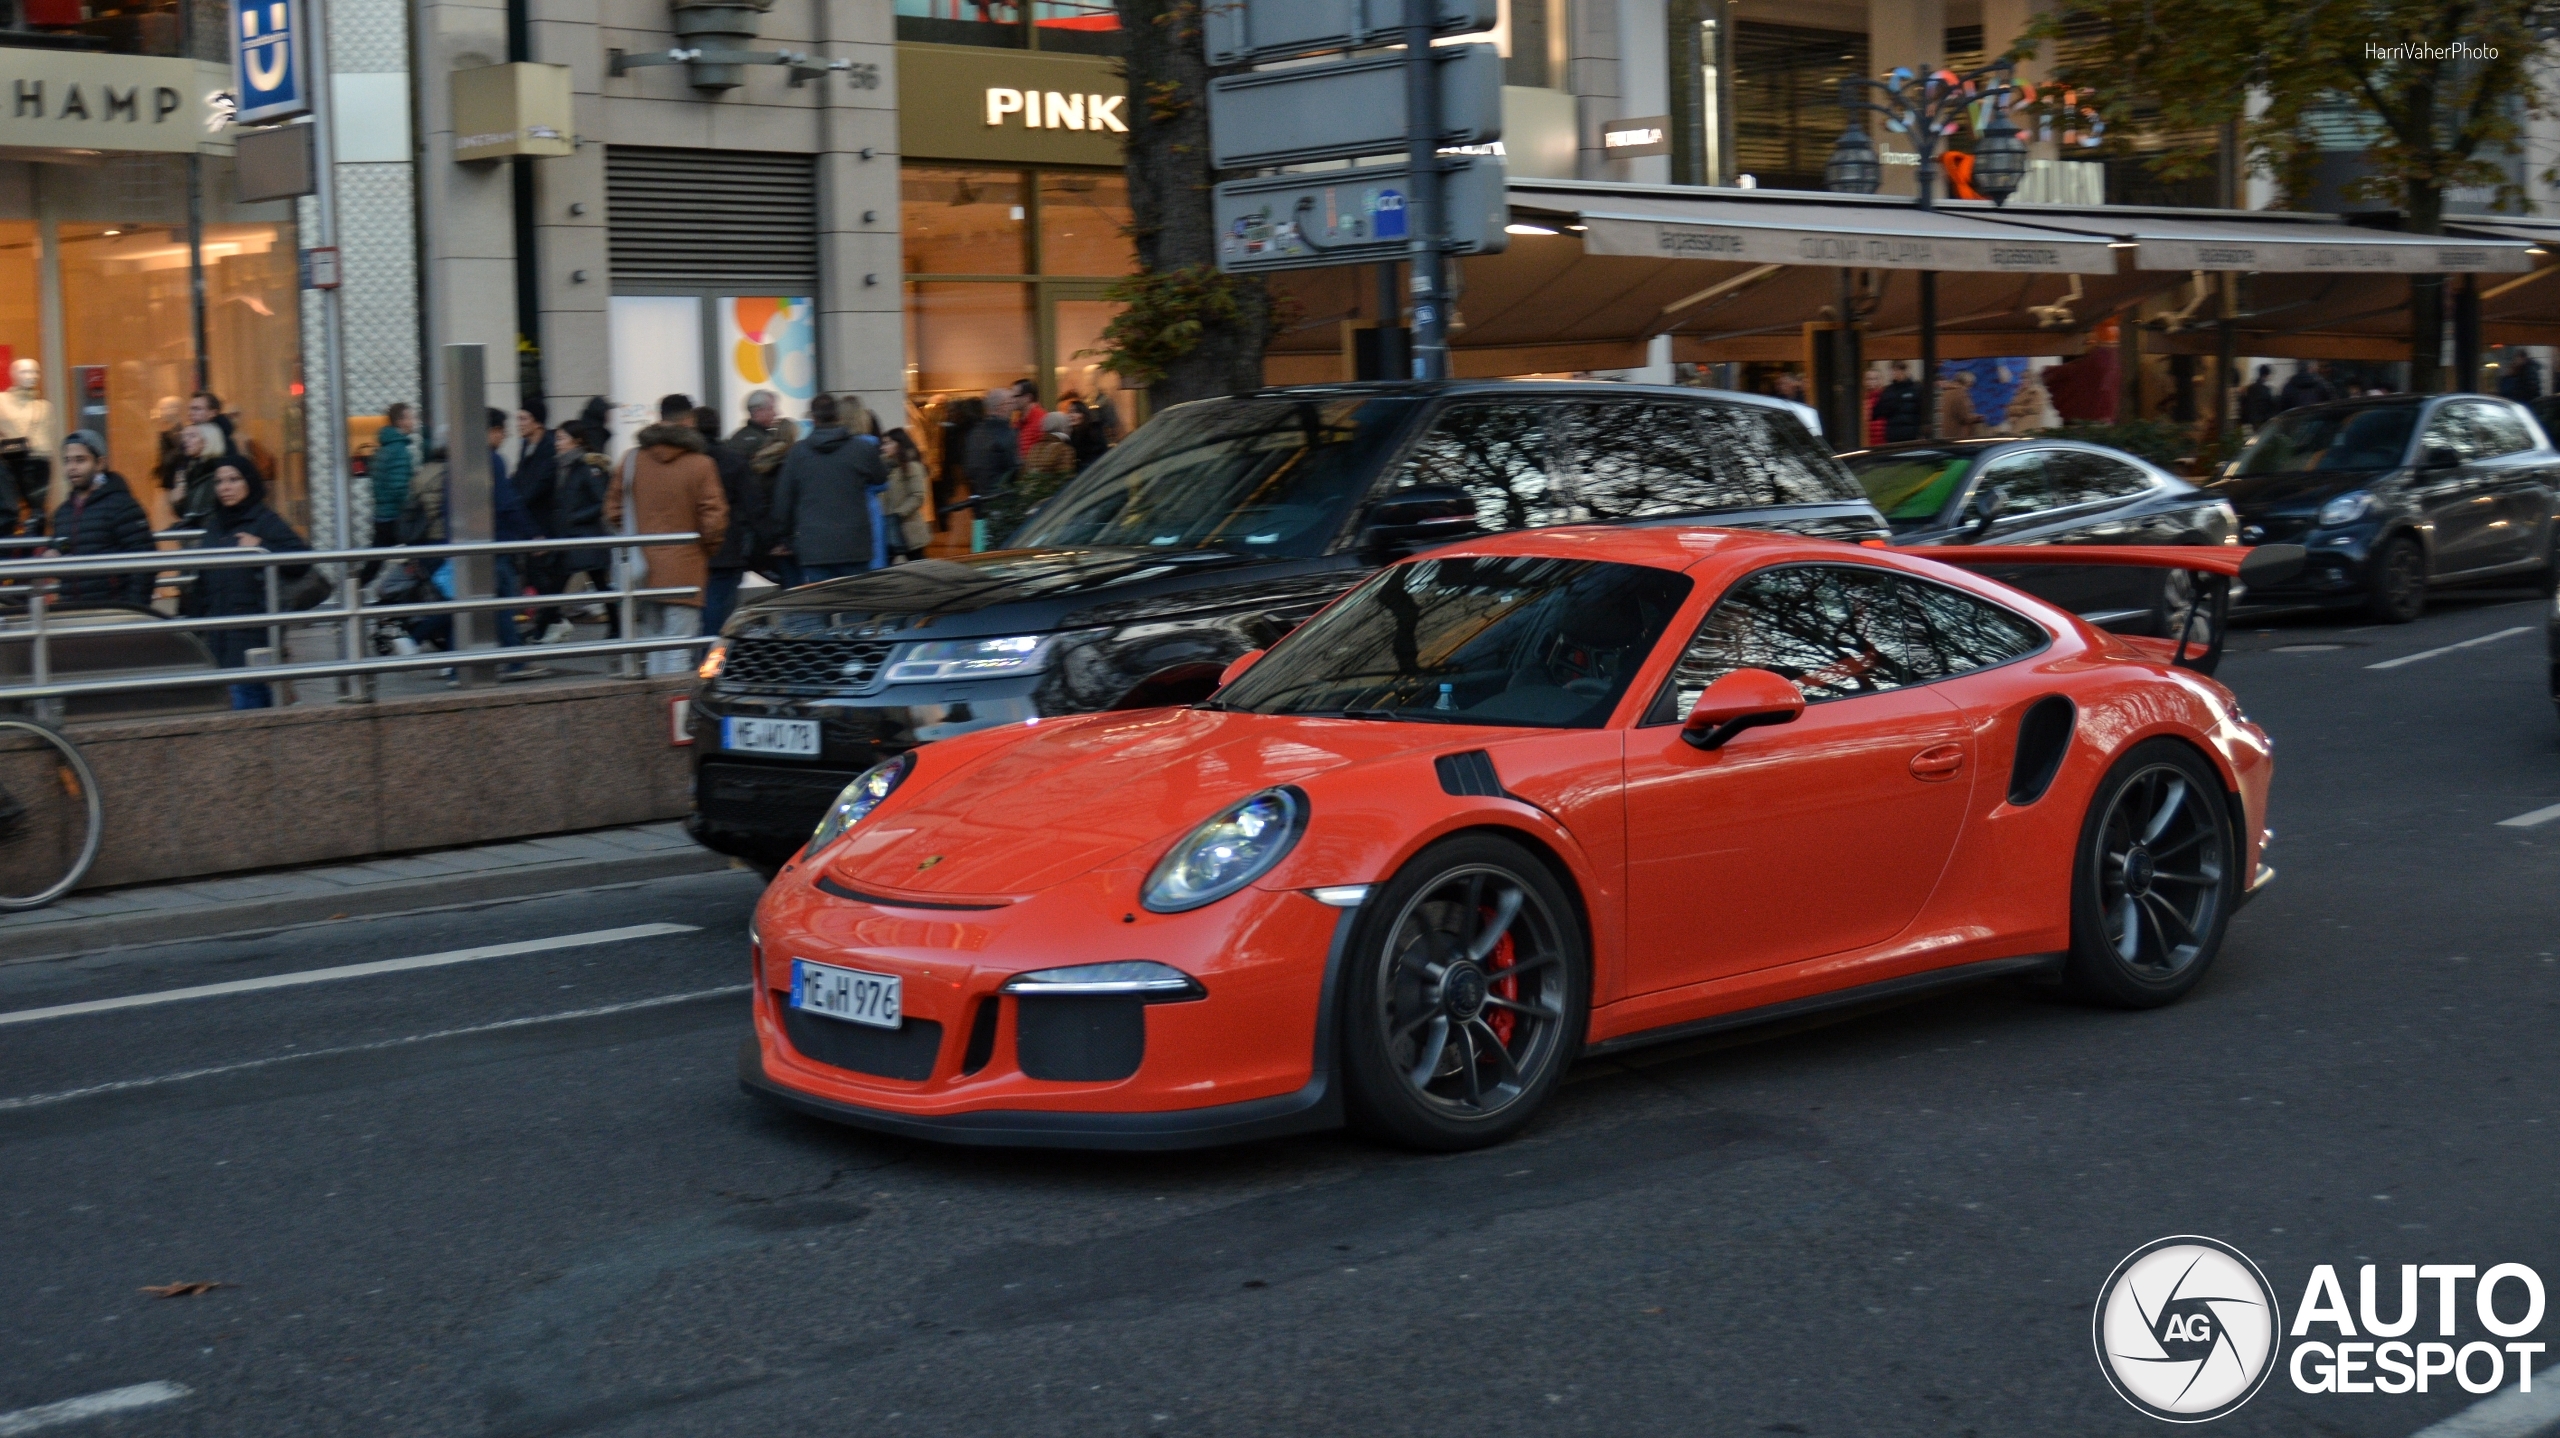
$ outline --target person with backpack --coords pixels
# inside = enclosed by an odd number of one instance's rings
[[[847,427],[838,397],[821,393],[810,406],[811,431],[784,459],[774,501],[773,520],[804,583],[849,576],[873,568],[872,487],[887,484],[876,448]]]

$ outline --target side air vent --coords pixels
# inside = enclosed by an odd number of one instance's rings
[[[2037,802],[2050,786],[2067,754],[2076,719],[2075,705],[2062,695],[2050,695],[2030,705],[2020,722],[2008,794],[2008,802],[2019,807]]]
[[[1438,756],[1434,761],[1440,783],[1446,793],[1457,796],[1490,797],[1508,797],[1488,753],[1477,750],[1456,754]]]

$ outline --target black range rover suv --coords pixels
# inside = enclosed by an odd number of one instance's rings
[[[707,657],[692,711],[696,809],[687,828],[704,845],[772,869],[797,850],[840,789],[866,768],[921,743],[1036,716],[1188,703],[1208,696],[1229,661],[1272,642],[1381,565],[1421,547],[1480,532],[1597,521],[1706,521],[1865,540],[1888,537],[1886,521],[1810,430],[1799,405],[1726,392],[1602,383],[1456,382],[1283,387],[1166,409],[1055,496],[999,551],[917,563],[766,594],[740,607]]]

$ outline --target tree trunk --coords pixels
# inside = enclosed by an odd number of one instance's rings
[[[1214,273],[1216,261],[1207,87],[1215,71],[1207,63],[1201,27],[1202,0],[1122,0],[1120,16],[1129,45],[1125,71],[1130,104],[1126,167],[1140,269],[1157,275],[1195,269]],[[1166,365],[1164,376],[1149,387],[1151,401],[1159,406],[1260,387],[1271,318],[1270,296],[1260,277],[1241,277],[1230,281],[1239,319],[1204,326],[1198,344]]]
[[[2413,275],[2410,280],[2411,370],[2410,389],[2417,394],[2432,394],[2443,388],[2442,357],[2445,275]],[[2443,234],[2443,196],[2441,188],[2421,180],[2408,181],[2404,189],[2406,222],[2410,232],[2434,235]]]

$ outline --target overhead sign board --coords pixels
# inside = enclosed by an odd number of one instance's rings
[[[1652,156],[1666,156],[1671,153],[1670,126],[1671,120],[1668,114],[1628,118],[1604,122],[1601,131],[1602,150],[1606,159],[1628,159]]]
[[[1398,260],[1406,256],[1412,239],[1412,177],[1406,165],[1377,165],[1328,172],[1264,177],[1220,183],[1214,198],[1220,269],[1240,273]],[[1469,156],[1442,162],[1441,191],[1448,253],[1493,254],[1506,248],[1507,204],[1502,160],[1492,156]]]
[[[258,124],[300,116],[312,112],[308,63],[308,37],[302,0],[234,0],[232,13],[239,124]]]
[[[1688,222],[1668,219],[1607,217],[1584,211],[1584,247],[1589,254],[1744,263],[2002,273],[2115,274],[2115,257],[2106,244],[2093,239],[2020,229],[2015,238],[1992,234],[1805,224]]]
[[[0,116],[10,123],[0,130],[0,145],[96,152],[142,151],[178,153],[230,148],[237,134],[229,128],[234,78],[228,65],[184,59],[0,46]]]
[[[1255,168],[1396,153],[1406,150],[1406,63],[1400,52],[1391,56],[1232,75],[1211,81],[1212,164],[1219,169]],[[1436,47],[1432,54],[1439,67],[1440,133],[1431,138],[1440,146],[1486,145],[1502,137],[1501,58],[1490,43]]]
[[[1329,51],[1402,43],[1405,0],[1260,0],[1256,3],[1231,2],[1202,6],[1208,62],[1216,66],[1255,63]],[[1499,23],[1498,0],[1437,0],[1434,31],[1439,36],[1474,33],[1494,28]]]
[[[2157,271],[2195,270],[2300,273],[2371,272],[2398,273],[2522,273],[2534,268],[2528,246],[2485,242],[2437,241],[2368,243],[2357,240],[2319,241],[2288,239],[2268,240],[2245,236],[2198,238],[2137,233],[2136,268]]]

